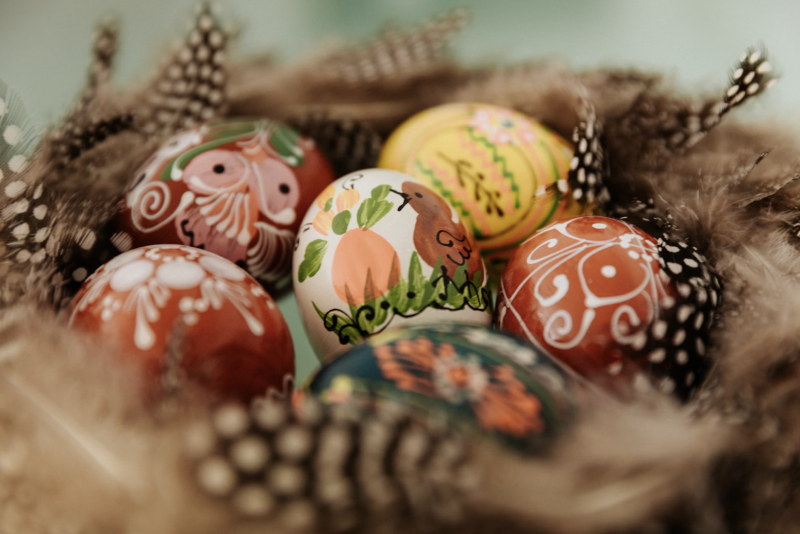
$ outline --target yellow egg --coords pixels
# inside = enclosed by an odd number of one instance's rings
[[[468,103],[453,103],[425,110],[406,121],[387,140],[377,166],[409,174],[431,187],[447,199],[472,231],[490,272],[498,277],[514,249],[536,231],[556,220],[590,212],[594,206],[577,202],[570,193],[567,179],[574,148],[561,137],[532,119],[512,110],[488,104]]]

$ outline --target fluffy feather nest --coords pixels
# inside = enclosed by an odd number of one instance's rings
[[[140,88],[119,92],[108,85],[117,30],[107,26],[99,32],[87,90],[63,123],[52,129],[34,157],[29,144],[6,142],[0,155],[2,173],[0,372],[0,531],[30,534],[49,532],[57,525],[65,532],[128,532],[397,531],[438,530],[590,533],[611,532],[787,532],[800,526],[800,335],[800,252],[796,229],[800,214],[798,135],[783,124],[721,122],[725,115],[765,89],[773,81],[765,50],[748,50],[734,68],[727,89],[708,98],[678,99],[661,88],[658,75],[612,70],[573,71],[548,61],[511,68],[461,68],[444,55],[448,38],[465,24],[463,13],[447,15],[409,31],[390,33],[366,45],[329,51],[291,66],[263,62],[230,63],[225,54],[226,34],[209,11],[201,11],[183,45],[169,55],[153,80]],[[684,406],[653,391],[635,404],[600,403],[585,411],[545,456],[523,458],[471,436],[457,437],[406,414],[397,419],[386,405],[343,418],[316,406],[317,416],[292,415],[281,405],[237,410],[234,419],[189,395],[157,414],[140,403],[135,369],[115,358],[98,358],[97,351],[114,352],[68,330],[60,310],[88,272],[121,249],[108,225],[129,175],[165,136],[196,121],[227,115],[261,115],[291,122],[307,132],[328,152],[340,173],[373,165],[385,136],[411,114],[442,102],[485,101],[518,109],[566,136],[586,136],[589,122],[602,126],[607,168],[596,169],[619,207],[646,198],[710,259],[725,282],[724,304],[712,335],[710,376],[696,398]],[[282,468],[285,476],[246,491],[235,440],[246,434],[279,451],[293,428],[308,438],[258,466],[266,474]],[[329,450],[342,450],[357,465],[373,465],[374,480],[355,467],[330,471],[352,494],[337,507],[321,498]],[[205,428],[203,448],[186,447],[196,428]],[[300,492],[291,493],[291,481],[304,480]],[[388,469],[405,458],[407,470]],[[14,102],[3,86],[5,103]]]

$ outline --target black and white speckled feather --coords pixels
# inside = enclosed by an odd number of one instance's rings
[[[4,83],[0,79],[0,181],[6,181],[24,172],[37,145],[38,141],[35,129],[29,119],[20,97]]]
[[[202,6],[198,13],[193,26],[183,42],[166,62],[157,76],[143,94],[144,103],[138,113],[138,128],[147,134],[166,134],[175,132],[221,115],[227,104],[226,48],[228,36],[208,6]]]
[[[749,48],[740,58],[737,66],[733,69],[728,87],[721,101],[706,104],[699,114],[685,116],[682,121],[682,129],[675,132],[669,139],[670,144],[676,148],[690,148],[702,139],[728,112],[771,87],[777,80],[772,71],[772,66],[768,59],[766,49]]]
[[[324,77],[351,85],[360,85],[374,83],[381,80],[390,80],[422,69],[440,60],[449,40],[457,33],[465,27],[469,19],[468,13],[463,10],[456,10],[432,19],[411,30],[390,30],[374,42],[339,50],[321,58],[320,63],[323,69],[320,74]]]
[[[716,126],[727,113],[768,89],[778,79],[773,75],[772,67],[765,49],[750,48],[742,56],[733,71],[726,91],[718,98],[713,98],[702,101],[677,101],[658,94],[643,93],[628,112],[626,117],[616,126],[629,140],[630,147],[619,147],[620,151],[646,154],[650,164],[655,167],[663,164],[663,158],[673,154],[680,153],[694,146]]]
[[[571,162],[568,177],[569,190],[575,200],[582,204],[594,205],[601,209],[609,200],[609,194],[604,182],[608,167],[602,142],[602,124],[598,119],[594,106],[589,101],[584,89],[581,93],[581,104],[579,110],[579,123],[573,132],[572,141],[575,149]]]
[[[365,123],[345,118],[332,117],[321,112],[289,120],[289,124],[305,135],[313,139],[322,152],[326,155],[338,177],[359,170],[376,166],[383,144],[383,140],[370,126]]]
[[[703,382],[711,366],[711,361],[708,357],[711,329],[716,311],[720,305],[723,290],[720,278],[703,254],[682,236],[676,226],[670,219],[659,216],[651,198],[646,202],[634,202],[632,209],[618,209],[616,213],[622,219],[635,225],[656,239],[663,281],[673,286],[677,292],[660,311],[660,316],[656,318],[643,346],[637,350],[636,363],[648,371],[663,392],[674,394],[683,400],[688,400]]]
[[[105,97],[111,80],[113,63],[117,48],[118,36],[118,29],[115,23],[106,23],[99,26],[94,40],[92,56],[88,73],[87,83],[77,103],[58,127],[48,134],[48,141],[56,168],[63,168],[109,137],[130,129],[133,125],[133,115],[128,112],[121,112],[109,109]]]
[[[294,409],[280,401],[257,401],[249,412],[243,405],[227,404],[215,410],[206,424],[193,427],[187,435],[188,453],[192,459],[197,483],[208,494],[227,501],[237,513],[250,518],[276,519],[291,528],[316,528],[320,531],[337,532],[364,526],[377,519],[386,526],[389,516],[400,522],[430,526],[453,521],[459,517],[461,497],[475,482],[465,443],[441,427],[413,417],[401,406],[386,403],[368,407],[345,405],[324,405],[307,398]]]

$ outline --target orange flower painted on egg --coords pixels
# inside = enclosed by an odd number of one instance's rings
[[[327,236],[330,229],[331,228],[334,215],[331,211],[319,211],[315,216],[312,222],[312,226],[316,231],[325,236]]]
[[[327,203],[334,197],[336,189],[333,185],[328,185],[323,191],[315,200],[315,204],[319,209],[324,210]]]
[[[341,212],[352,209],[358,202],[360,199],[360,193],[355,189],[350,189],[342,192],[336,199],[336,208],[338,212]]]
[[[340,298],[352,306],[359,306],[380,297],[397,285],[400,279],[400,264],[398,255],[390,243],[378,234],[366,228],[358,228],[349,231],[343,235],[336,249],[333,260],[332,277],[333,287]]]
[[[435,344],[428,338],[401,339],[392,345],[383,345],[373,348],[381,372],[386,379],[393,381],[398,388],[428,396],[442,398],[454,404],[467,403],[471,406],[481,427],[491,431],[498,431],[521,438],[531,433],[541,433],[546,429],[540,414],[542,407],[539,399],[527,392],[523,383],[515,376],[513,368],[508,365],[481,365],[479,358],[459,355],[450,343]]]

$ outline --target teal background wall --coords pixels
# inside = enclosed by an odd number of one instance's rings
[[[223,18],[239,27],[240,34],[231,51],[235,59],[269,51],[285,61],[293,61],[328,44],[364,40],[388,24],[411,25],[442,11],[467,6],[473,14],[472,24],[454,42],[453,52],[458,59],[470,64],[510,64],[543,57],[556,58],[575,68],[611,66],[658,70],[669,74],[680,91],[723,91],[730,66],[746,47],[764,42],[783,80],[772,90],[737,115],[739,119],[780,117],[789,121],[800,114],[800,2],[789,0],[765,0],[758,2],[735,0],[608,0],[604,1],[478,0],[229,0],[218,2]],[[120,21],[121,37],[116,82],[125,85],[149,75],[161,51],[172,39],[182,35],[195,3],[179,0],[0,0],[0,77],[22,95],[34,119],[42,125],[59,119],[83,85],[94,26],[100,19],[114,17]],[[292,295],[279,302],[292,330],[298,356],[298,379],[302,380],[316,364],[300,323]]]

